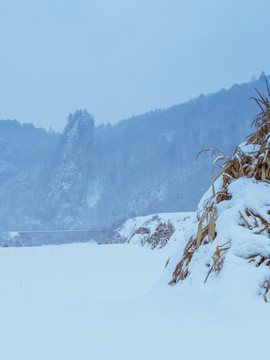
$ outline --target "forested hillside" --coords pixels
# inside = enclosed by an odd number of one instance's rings
[[[127,218],[156,212],[193,211],[204,191],[210,183],[209,166],[213,160],[208,156],[202,155],[197,162],[195,155],[204,148],[217,148],[228,154],[250,133],[250,120],[257,111],[257,105],[248,99],[256,94],[254,86],[263,92],[265,88],[264,75],[256,81],[234,86],[230,89],[206,96],[202,95],[197,99],[163,110],[158,110],[122,121],[115,125],[102,125],[94,127],[93,118],[85,111],[78,111],[69,116],[67,124],[63,134],[49,133],[30,124],[21,124],[16,121],[4,120],[0,122],[0,230],[59,228],[58,229],[104,227],[108,228]]]
[[[31,124],[21,124],[15,120],[2,120],[0,123],[0,229],[5,230],[28,229],[39,228],[43,226],[42,221],[38,216],[40,205],[40,195],[44,189],[45,180],[45,176],[50,166],[52,155],[55,151],[60,135],[53,132],[47,132],[43,129],[37,129]]]
[[[207,155],[202,155],[197,162],[196,155],[204,148],[217,148],[228,154],[250,133],[251,120],[257,111],[257,104],[248,98],[256,94],[255,87],[264,93],[265,89],[265,79],[262,75],[259,80],[241,85],[235,85],[230,89],[206,96],[202,95],[198,98],[187,103],[175,106],[166,110],[159,110],[125,120],[114,126],[109,125],[97,127],[95,131],[94,152],[94,173],[88,193],[90,197],[89,205],[90,217],[95,223],[101,221],[104,225],[120,218],[126,218],[138,215],[144,215],[156,212],[181,211],[195,211],[198,202],[211,180],[211,175],[208,170],[213,160]]]

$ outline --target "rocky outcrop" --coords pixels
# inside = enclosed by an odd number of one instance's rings
[[[53,160],[54,164],[45,196],[45,205],[44,212],[47,216],[49,221],[57,227],[63,226],[64,228],[75,227],[85,227],[86,209],[86,203],[88,183],[91,172],[94,125],[93,119],[86,110],[80,110],[69,116],[67,125],[61,137],[60,142]]]

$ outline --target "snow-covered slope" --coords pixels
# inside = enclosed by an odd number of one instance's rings
[[[186,225],[193,221],[194,221],[195,213],[189,212],[184,213],[162,213],[132,218],[123,223],[115,232],[116,237],[119,237],[125,241],[132,244],[147,245],[152,249],[158,249],[163,247],[168,244],[168,243],[174,234],[174,240],[176,240],[176,234],[185,231]]]

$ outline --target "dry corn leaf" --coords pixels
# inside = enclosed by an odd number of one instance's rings
[[[243,215],[239,209],[238,213],[239,212],[241,218],[242,218],[249,229],[252,230],[252,228],[250,224],[248,222]]]
[[[268,281],[264,295],[263,295],[265,303],[266,302],[268,302],[267,295],[268,291],[269,293],[270,287],[270,281]]]

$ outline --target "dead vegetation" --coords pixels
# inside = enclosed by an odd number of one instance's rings
[[[121,244],[125,243],[125,240],[120,237],[110,237],[112,238],[107,238],[103,241],[98,243],[100,245],[115,244]]]
[[[212,197],[206,201],[203,212],[198,214],[199,218],[199,223],[197,229],[197,233],[190,238],[183,252],[182,258],[175,268],[172,279],[169,284],[172,285],[186,278],[189,273],[189,265],[192,260],[194,254],[199,248],[199,247],[214,241],[217,235],[216,230],[216,221],[218,216],[217,205],[222,201],[230,200],[231,196],[228,190],[228,186],[235,180],[241,177],[253,178],[258,181],[270,183],[270,97],[270,93],[268,84],[266,79],[267,97],[263,96],[257,89],[258,98],[252,98],[259,106],[261,110],[254,120],[252,124],[255,128],[255,132],[249,136],[244,147],[237,147],[231,158],[224,155],[217,157],[214,163],[212,171]],[[246,209],[244,214],[239,211],[239,225],[246,227],[255,234],[267,234],[269,237],[270,229],[270,223],[268,219],[270,214],[270,208],[267,214],[256,213],[250,209]],[[205,283],[213,270],[219,272],[222,268],[225,257],[231,245],[229,241],[224,244],[217,247],[212,257],[213,263],[205,279]],[[266,258],[259,254],[254,254],[250,260],[257,266],[264,264],[270,267],[270,259]],[[265,285],[264,301],[267,301],[266,295],[270,290],[270,279]],[[214,175],[214,166],[221,162],[223,163],[220,170],[217,175]],[[216,193],[215,183],[221,176],[222,184]],[[214,155],[218,150],[212,150]]]
[[[151,236],[147,238],[147,242],[150,246],[153,249],[157,247],[161,248],[165,246],[168,242],[175,230],[173,226],[170,222],[166,222],[168,223],[160,223],[155,230],[155,231]]]
[[[145,234],[150,234],[151,231],[147,228],[145,227],[141,227],[135,231],[133,235],[138,234],[142,235]]]
[[[141,245],[146,245],[144,244],[148,243],[151,249],[160,248],[164,247],[168,242],[175,230],[173,225],[168,221],[169,222],[162,223],[162,222],[158,224],[153,233],[152,234],[150,228],[142,227],[138,228],[131,236],[128,240],[129,243],[135,235],[143,235],[140,239]]]

